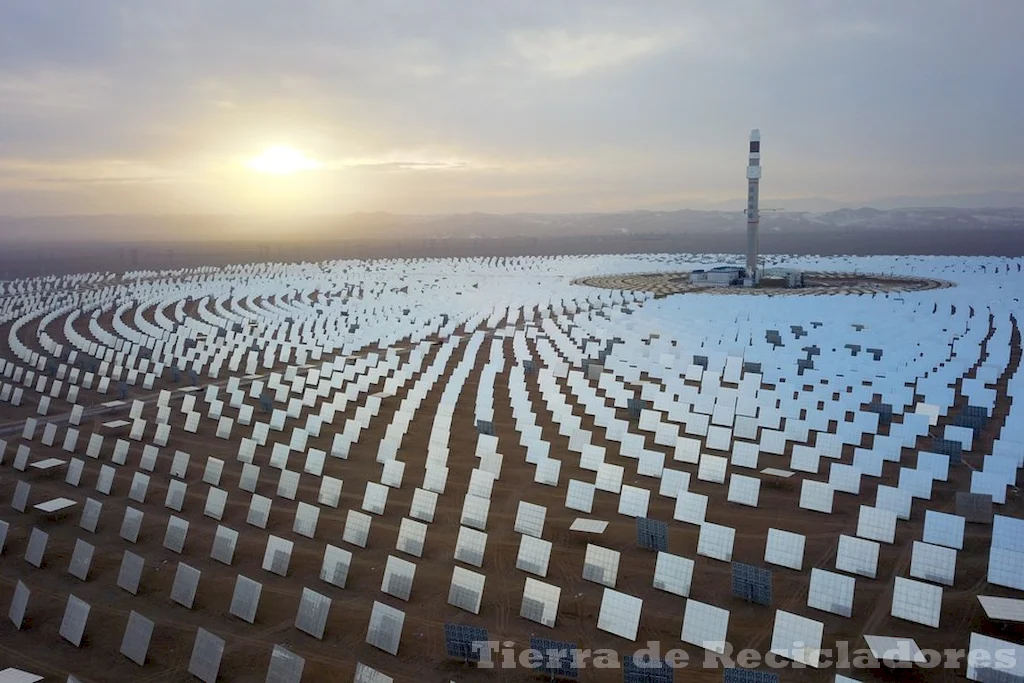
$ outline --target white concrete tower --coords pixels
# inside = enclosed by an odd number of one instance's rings
[[[759,181],[761,176],[760,155],[760,134],[759,129],[753,129],[750,134],[749,145],[749,153],[747,170],[748,188],[747,217],[747,242],[746,275],[755,285],[759,279],[758,266],[759,238],[759,211],[758,207],[759,195]]]

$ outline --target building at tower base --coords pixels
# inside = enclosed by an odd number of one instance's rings
[[[745,276],[745,272],[743,268],[736,266],[719,266],[708,269],[700,269],[692,271],[690,275],[690,281],[692,284],[705,286],[732,286],[739,285]]]

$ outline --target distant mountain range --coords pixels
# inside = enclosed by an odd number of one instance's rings
[[[261,218],[224,215],[110,215],[39,217],[0,217],[0,242],[52,242],[93,243],[106,241],[127,242],[186,242],[231,241],[271,242],[305,240],[420,240],[530,238],[534,239],[597,236],[653,236],[741,232],[746,229],[743,211],[678,210],[670,211],[643,210],[617,213],[536,214],[530,213],[503,214],[403,215],[384,213],[360,213],[343,215],[285,218]],[[770,232],[796,233],[800,232],[859,233],[871,231],[966,231],[1024,230],[1024,208],[959,208],[923,207],[883,209],[874,208],[840,209],[824,212],[784,211],[762,212],[761,229]]]
[[[915,196],[907,195],[872,199],[859,205],[860,206],[884,210],[914,207],[966,209],[980,209],[1024,207],[1024,192],[993,191],[981,193],[968,193],[927,196]],[[762,197],[762,205],[766,207],[782,207],[793,212],[827,212],[847,208],[851,204],[820,197],[790,197],[782,199],[770,197]],[[689,208],[704,210],[728,210],[732,208],[742,208],[742,199],[709,203],[693,203]],[[675,207],[666,206],[662,207],[648,207],[670,209]]]

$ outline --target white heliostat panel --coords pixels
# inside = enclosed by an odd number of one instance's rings
[[[756,444],[744,442],[734,442],[731,458],[731,464],[735,467],[741,467],[751,469],[757,469],[759,460],[760,450]]]
[[[705,522],[701,527],[698,541],[697,552],[701,555],[727,562],[731,561],[735,536],[735,528]]]
[[[859,509],[857,536],[866,539],[890,544],[894,542],[897,522],[897,518],[894,512],[863,505]]]
[[[852,494],[856,495],[860,493],[860,486],[861,472],[851,465],[846,465],[838,463],[832,463],[829,472],[829,484],[835,491]]]
[[[583,518],[576,518],[570,526],[570,531],[592,534],[603,534],[608,525],[608,521]]]
[[[999,504],[1005,504],[1007,486],[1011,484],[1006,480],[1011,476],[1007,473],[987,471],[975,471],[971,473],[971,478],[970,493],[985,494],[991,496],[993,502]]]
[[[317,503],[324,505],[334,508],[337,508],[339,504],[343,485],[343,480],[328,476],[322,476],[318,493]]]
[[[895,664],[900,663],[903,667],[909,663],[915,663],[922,664],[928,661],[915,640],[913,638],[871,635],[865,634],[864,639],[871,653],[878,661]]]
[[[557,487],[560,477],[561,461],[556,459],[545,457],[537,463],[534,475],[534,482],[548,486]]]
[[[947,455],[922,451],[918,454],[917,467],[918,470],[928,472],[931,476],[933,480],[942,482],[947,481],[949,468],[949,456]]]
[[[909,492],[903,489],[883,485],[879,485],[876,490],[875,508],[887,510],[895,513],[898,519],[907,520],[911,518],[913,498]]]
[[[992,596],[979,595],[978,599],[984,610],[988,618],[997,621],[1024,623],[1024,599],[1005,598]]]
[[[471,472],[470,484],[467,493],[469,495],[473,495],[488,499],[490,498],[493,489],[494,477],[492,473],[477,469]]]
[[[732,430],[726,427],[714,426],[708,426],[707,433],[706,444],[707,448],[722,451],[728,451],[732,442]],[[702,456],[702,460],[707,456]]]
[[[806,540],[804,535],[782,530],[772,528],[768,529],[764,558],[765,562],[801,571],[802,567]]]
[[[392,655],[397,655],[404,625],[405,615],[403,611],[393,608],[385,604],[375,601],[372,610],[368,627],[366,642],[371,645],[387,652]]]
[[[618,508],[618,513],[633,518],[646,517],[649,503],[650,493],[647,489],[626,485],[622,485],[620,491],[620,496]]]
[[[603,463],[598,469],[595,480],[595,486],[597,490],[618,494],[621,488],[624,471],[623,467],[606,463]]]
[[[568,509],[584,512],[589,514],[592,510],[595,488],[593,484],[572,479],[570,479],[567,488],[565,506]]]
[[[475,495],[467,494],[464,500],[460,524],[481,530],[485,530],[491,501],[489,498],[485,498]]]
[[[885,461],[884,453],[879,450],[872,450],[860,448],[856,448],[852,465],[862,476],[877,477],[881,477]]]
[[[700,440],[686,437],[681,437],[676,442],[673,453],[673,459],[680,462],[695,464],[699,463],[701,442]]]
[[[949,586],[954,584],[957,551],[952,548],[914,541],[910,571],[910,576]]]
[[[549,627],[554,627],[556,619],[561,590],[559,586],[549,584],[527,577],[524,588],[520,616],[527,619]]]
[[[393,678],[381,672],[363,664],[357,662],[355,672],[353,683],[394,683]]]
[[[929,471],[901,467],[899,471],[898,487],[907,491],[915,498],[923,500],[931,500],[933,479]]]
[[[500,478],[501,470],[503,462],[503,456],[498,453],[492,453],[481,457],[479,465],[479,469],[489,472],[494,476],[496,480]]]
[[[546,577],[552,546],[552,542],[531,536],[523,535],[521,539],[516,562],[516,568],[542,577]]]
[[[686,603],[680,640],[716,653],[724,653],[726,646],[729,616],[729,611],[716,606],[690,599]]]
[[[615,587],[618,571],[620,552],[592,544],[588,544],[584,561],[582,578],[611,588]]]
[[[439,494],[443,494],[446,487],[449,472],[449,468],[442,465],[432,465],[428,464],[425,470],[422,488],[429,491]]]
[[[389,460],[384,463],[380,483],[391,488],[401,488],[405,469],[405,463],[395,460]]]
[[[341,588],[345,587],[350,566],[352,562],[352,553],[346,550],[328,544],[325,549],[320,575],[321,580]]]
[[[386,506],[389,488],[381,484],[374,482],[367,482],[361,509],[367,512],[383,516]]]
[[[963,539],[965,528],[965,518],[957,515],[928,510],[925,516],[925,524],[923,534],[923,540],[927,543],[949,547],[959,550],[963,550]],[[993,539],[996,534],[996,530],[993,526]]]
[[[604,460],[606,453],[605,448],[592,445],[587,445],[582,448],[579,467],[584,470],[596,472]]]
[[[995,514],[993,521],[991,548],[989,557],[988,578],[989,583],[1024,591],[1024,520]]]
[[[664,468],[664,460],[665,456],[663,453],[650,451],[641,451],[637,466],[637,474],[642,476],[661,478]]]
[[[457,560],[478,567],[482,567],[487,540],[487,533],[467,527],[460,527],[454,557]]]
[[[458,607],[474,614],[478,614],[480,607],[486,579],[485,575],[471,571],[459,566],[454,566],[448,597],[448,604]]]
[[[633,643],[636,639],[643,603],[642,599],[607,588],[605,588],[603,594],[598,620],[599,629],[619,636]]]
[[[967,661],[967,679],[984,683],[1016,683],[1024,679],[1024,645],[1017,644],[976,633],[971,633]]]
[[[398,528],[398,539],[395,543],[395,547],[402,552],[418,557],[423,557],[423,549],[427,542],[427,525],[423,523],[407,517],[401,520],[401,524]]]
[[[728,461],[725,457],[703,454],[700,459],[697,477],[700,481],[716,483],[724,483],[727,469]]]
[[[901,577],[896,577],[892,601],[891,616],[926,625],[937,629],[939,624],[943,591],[940,587]]]
[[[792,470],[813,474],[817,474],[820,467],[820,463],[821,453],[817,448],[808,446],[794,445],[792,452],[790,466]]]
[[[730,478],[727,498],[728,502],[735,503],[752,507],[757,507],[758,503],[760,487],[760,479],[743,475],[733,474]]]
[[[409,601],[416,571],[416,564],[397,557],[389,555],[387,559],[381,586],[381,591],[404,601]]]
[[[708,502],[708,497],[704,495],[686,491],[680,493],[677,499],[673,517],[675,520],[699,526],[704,523]]]
[[[438,494],[434,492],[418,488],[414,492],[409,515],[409,517],[429,523],[433,522],[435,512],[438,499]]]
[[[369,516],[354,510],[349,510],[347,515],[346,522],[343,532],[343,540],[359,547],[365,548],[369,534],[372,518]]]
[[[926,423],[930,426],[936,426],[940,415],[944,414],[944,410],[936,405],[925,403],[918,403],[915,407],[914,413],[923,415],[927,418]]]
[[[659,550],[654,574],[653,587],[677,595],[688,597],[691,585],[694,566],[694,560],[664,552]]]
[[[804,480],[802,483],[801,493],[799,503],[799,508],[831,514],[832,510],[834,489],[827,483],[809,480]]]
[[[962,444],[962,450],[969,453],[973,448],[974,429],[967,427],[957,426],[951,425],[947,425],[944,430],[944,439],[958,441]]]
[[[874,579],[877,573],[877,568],[880,545],[876,542],[840,534],[836,559],[836,568],[843,571],[868,577]]]
[[[792,471],[768,467],[759,471],[763,474],[782,479],[788,479],[794,476],[795,472]]]
[[[513,530],[518,533],[539,538],[543,536],[543,529],[547,511],[547,507],[522,501],[519,504]]]
[[[43,676],[32,673],[11,667],[0,670],[0,683],[37,683],[44,680]]]
[[[675,500],[681,492],[688,490],[690,482],[690,473],[671,469],[666,469],[662,471],[658,494]]]
[[[777,609],[775,619],[770,651],[779,656],[817,668],[821,665],[820,659],[824,625],[820,622]]]
[[[291,557],[294,547],[294,543],[290,540],[271,535],[268,539],[265,550],[262,566],[264,570],[286,577],[290,563]]]
[[[852,614],[856,580],[855,578],[817,568],[812,568],[811,573],[807,603],[809,607],[836,614],[849,618]]]

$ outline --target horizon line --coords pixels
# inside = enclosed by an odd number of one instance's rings
[[[735,209],[685,207],[672,209],[640,208],[602,211],[588,210],[495,212],[491,211],[459,211],[443,213],[427,212],[423,213],[382,210],[368,210],[344,212],[292,213],[188,212],[104,212],[88,213],[84,212],[51,214],[0,214],[0,220],[13,219],[119,218],[203,217],[280,219],[303,218],[320,218],[381,215],[412,218],[426,218],[464,216],[568,216],[579,215],[592,216],[640,213],[674,213],[691,212],[725,214],[743,214],[746,210],[741,206]],[[840,211],[869,209],[877,211],[928,210],[981,211],[1006,210],[1024,210],[1024,203],[1017,205],[993,205],[970,207],[943,205],[912,204],[883,208],[867,204],[859,205],[845,205],[826,210],[788,209],[782,208],[761,210],[767,213],[802,214],[826,214]]]

